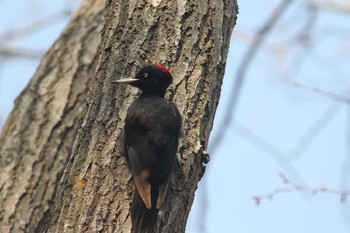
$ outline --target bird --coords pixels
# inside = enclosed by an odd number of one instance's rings
[[[132,233],[154,233],[158,216],[158,212],[166,199],[172,172],[176,158],[181,131],[182,117],[176,105],[172,102],[164,98],[167,89],[173,80],[171,72],[164,66],[160,64],[152,64],[141,69],[134,78],[121,79],[112,81],[112,83],[121,84],[128,84],[140,89],[142,93],[128,108],[123,131],[123,144],[122,153],[126,158],[130,170],[136,187],[133,198],[131,208]]]

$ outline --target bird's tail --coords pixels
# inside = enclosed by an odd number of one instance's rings
[[[132,226],[132,233],[154,233],[157,221],[158,214],[158,210],[156,206],[156,203],[152,201],[152,208],[150,209],[147,208],[141,198],[139,193],[137,189],[135,189],[134,197],[133,198],[131,210]]]

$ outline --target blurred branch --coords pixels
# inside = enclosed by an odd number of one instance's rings
[[[317,18],[318,8],[312,5],[308,5],[307,8],[308,12],[308,16],[306,21],[302,28],[297,36],[297,41],[301,42],[304,46],[310,46],[311,44],[310,42],[311,34],[314,28]]]
[[[15,58],[36,59],[40,59],[44,53],[44,50],[40,49],[36,50],[37,49],[27,49],[14,47],[7,45],[15,39],[21,38],[26,36],[52,24],[70,15],[68,9],[64,9],[49,16],[43,17],[35,20],[29,23],[9,30],[4,32],[0,33],[0,56],[7,58]]]
[[[319,26],[319,30],[318,37],[320,38],[319,41],[316,42],[319,43],[323,40],[330,38],[334,38],[343,40],[347,42],[349,41],[350,33],[350,29],[347,27],[340,26],[336,25],[328,25],[320,27]]]
[[[212,137],[210,145],[210,152],[213,154],[220,145],[228,127],[229,127],[234,116],[237,105],[240,95],[241,90],[243,85],[244,78],[247,70],[256,54],[263,43],[266,37],[271,30],[277,23],[282,15],[288,8],[289,4],[294,0],[282,0],[279,4],[275,10],[273,11],[271,15],[258,31],[254,37],[252,43],[248,49],[241,62],[238,68],[237,75],[232,89],[231,94],[228,99],[230,100],[227,105],[225,109],[226,113],[223,120],[219,126],[216,134]]]
[[[329,0],[325,0],[321,2],[320,1],[316,1],[310,0],[312,1],[307,1],[309,5],[311,5],[324,10],[329,10],[343,13],[347,13],[346,14],[350,13],[350,4],[348,3],[340,3],[333,0],[334,1]]]
[[[0,43],[6,41],[16,39],[19,37],[22,37],[32,33],[40,29],[50,25],[68,16],[69,16],[69,12],[66,10],[62,10],[58,12],[49,16],[43,17],[35,20],[27,24],[9,30],[4,32],[0,33]]]
[[[287,153],[291,156],[289,156],[289,160],[296,160],[300,158],[306,150],[312,143],[315,139],[329,124],[334,118],[337,114],[341,108],[342,107],[338,104],[331,103],[330,107],[307,129],[299,139],[293,148]]]
[[[341,202],[345,202],[348,195],[349,197],[350,193],[350,190],[346,190],[332,189],[324,186],[318,187],[316,188],[298,184],[292,182],[281,172],[279,175],[283,182],[288,187],[284,187],[278,188],[276,189],[271,192],[264,195],[252,196],[253,199],[256,203],[258,205],[260,204],[262,200],[267,199],[271,200],[276,196],[279,194],[283,193],[296,192],[301,192],[308,193],[314,195],[318,194],[319,193],[326,193],[333,194],[341,196],[340,197]]]
[[[342,102],[346,104],[350,104],[350,98],[348,97],[341,96],[330,92],[325,91],[321,89],[308,86],[307,86],[303,84],[298,82],[294,82],[294,86],[300,88],[311,91],[322,96],[330,98],[336,101]]]
[[[342,189],[349,189],[350,183],[350,168],[349,170],[350,164],[350,105],[347,109],[346,122],[346,148],[344,161],[342,165],[340,176],[340,184]],[[345,224],[347,228],[348,232],[350,232],[350,203],[348,202],[344,205],[343,212],[343,216]]]
[[[302,47],[302,49],[300,53],[299,52],[292,61],[289,69],[289,76],[294,77],[295,77],[300,70],[307,57],[311,52],[313,48],[312,38],[311,34],[315,26],[318,14],[318,8],[308,5],[307,4],[308,15],[307,19],[305,23],[298,34],[296,38],[296,40]]]
[[[239,134],[241,136],[251,143],[255,146],[271,156],[278,165],[291,176],[295,179],[302,183],[304,183],[304,182],[302,177],[289,161],[286,153],[276,146],[272,144],[262,137],[261,137],[255,133],[247,127],[242,124],[236,121],[235,125],[235,129]]]
[[[44,51],[42,50],[27,49],[19,48],[9,48],[1,47],[0,45],[0,56],[8,58],[19,58],[36,59],[40,59],[44,53]]]

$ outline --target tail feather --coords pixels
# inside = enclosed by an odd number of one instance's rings
[[[157,222],[158,214],[158,210],[156,204],[152,204],[152,208],[150,209],[147,208],[142,200],[140,195],[137,189],[135,189],[134,197],[133,198],[131,210],[132,226],[132,233],[154,233]]]

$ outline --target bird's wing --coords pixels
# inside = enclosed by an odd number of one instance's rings
[[[144,167],[141,165],[139,163],[136,159],[138,157],[140,158],[141,156],[137,154],[136,150],[132,147],[128,147],[128,153],[131,165],[133,167],[132,172],[132,173],[136,187],[145,205],[148,209],[152,209],[151,198],[151,186],[148,181],[149,174],[150,174],[149,170]]]
[[[151,187],[149,183],[148,184],[146,174],[148,177],[147,173],[150,173],[146,170],[144,170],[138,175],[134,174],[133,176],[134,178],[134,182],[139,193],[145,205],[148,209],[150,209],[152,208],[151,199]],[[142,174],[143,173],[145,174]]]
[[[178,147],[178,142],[180,134],[181,128],[182,119],[180,114],[175,104],[168,102],[171,111],[167,114],[163,114],[168,116],[168,121],[171,121],[171,127],[169,128],[167,133],[161,133],[164,140],[162,147],[161,152],[168,155],[173,155],[165,161],[162,161],[161,165],[164,169],[161,176],[159,177],[160,179],[159,189],[157,201],[157,208],[159,209],[162,205],[166,198],[171,176],[171,172],[173,168],[173,163],[174,163]],[[169,113],[173,113],[170,116]],[[157,140],[160,141],[162,140]]]
[[[167,181],[163,183],[163,184],[159,186],[159,190],[157,202],[157,209],[159,209],[162,205],[165,199],[167,193],[169,181],[170,179],[170,175],[167,179]]]

